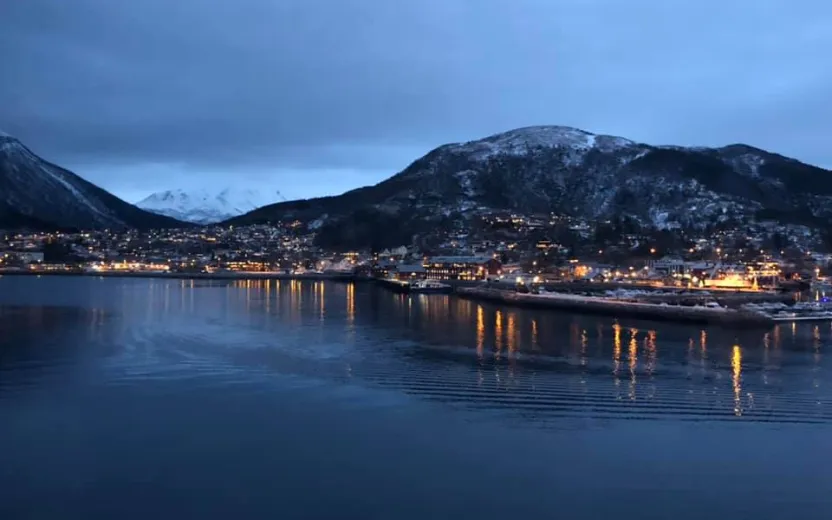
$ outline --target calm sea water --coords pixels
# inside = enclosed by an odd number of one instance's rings
[[[639,518],[832,518],[832,464],[827,457],[832,446],[832,324],[784,325],[768,331],[741,332],[512,309],[442,296],[400,296],[368,285],[282,281],[219,283],[164,280],[0,277],[0,519],[21,518],[419,518]]]

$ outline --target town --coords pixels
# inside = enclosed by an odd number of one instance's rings
[[[413,280],[469,281],[490,279],[523,282],[585,281],[650,284],[655,286],[729,288],[752,290],[821,282],[832,261],[822,238],[805,226],[785,226],[769,222],[717,227],[698,233],[679,229],[644,231],[627,222],[595,222],[554,215],[532,215],[496,213],[485,215],[466,229],[451,230],[420,240],[422,246],[409,245],[378,250],[328,251],[316,243],[315,227],[294,221],[242,227],[222,226],[152,231],[20,232],[0,232],[0,273],[163,273],[183,275],[270,273],[288,276],[328,275]]]

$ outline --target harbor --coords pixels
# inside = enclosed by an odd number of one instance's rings
[[[449,294],[454,292],[454,287],[449,284],[427,279],[411,281],[386,278],[377,279],[378,284],[395,292],[402,293],[429,294]]]
[[[436,280],[427,279],[407,280],[361,276],[348,272],[308,272],[301,273],[222,271],[208,273],[153,271],[56,271],[38,272],[5,269],[0,271],[0,275],[47,276],[80,276],[207,280],[262,280],[337,281],[347,283],[371,283],[396,293],[411,294],[451,294],[462,298],[495,302],[515,306],[673,322],[708,324],[730,327],[767,327],[780,322],[805,321],[832,321],[832,307],[823,302],[799,302],[795,292],[769,291],[753,291],[656,287],[609,283],[538,283],[520,284],[504,281]]]
[[[800,302],[796,292],[779,291],[684,288],[637,286],[632,284],[550,283],[523,283],[503,280],[483,281],[446,280],[441,283],[430,280],[404,280],[392,278],[377,278],[376,284],[397,293],[451,293],[461,298],[501,303],[506,305],[590,314],[616,316],[659,321],[718,325],[723,327],[764,328],[779,322],[832,320],[832,308],[823,302]],[[430,290],[421,285],[431,285]]]
[[[716,305],[693,306],[673,305],[665,303],[649,303],[630,300],[620,300],[606,297],[588,296],[548,292],[535,294],[484,287],[458,287],[454,293],[461,297],[496,302],[514,306],[567,311],[580,313],[608,315],[662,321],[672,321],[705,324],[714,324],[730,327],[769,327],[775,323],[774,319],[768,314],[751,310],[729,308]]]

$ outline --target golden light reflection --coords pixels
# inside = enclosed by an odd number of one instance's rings
[[[354,321],[355,313],[355,286],[353,282],[347,285],[346,293],[347,303],[347,316],[348,322],[352,323]]]
[[[536,319],[532,319],[532,336],[531,340],[532,344],[532,350],[539,350],[538,331],[538,324]]]
[[[319,311],[320,319],[323,320],[325,315],[325,301],[326,297],[325,290],[326,286],[325,282],[320,284],[319,305]]]
[[[700,350],[702,354],[702,357],[705,358],[707,353],[707,333],[705,330],[701,330],[700,335]]]
[[[734,395],[734,412],[736,416],[742,416],[741,395],[742,390],[741,385],[742,359],[741,349],[739,345],[734,345],[732,351],[732,357],[731,361],[732,371],[732,383]]]
[[[485,324],[484,311],[482,306],[478,304],[477,309],[477,336],[476,342],[477,356],[482,360],[484,343],[485,333]]]
[[[629,344],[629,350],[628,355],[630,375],[630,379],[629,396],[631,400],[635,400],[636,396],[635,393],[637,378],[636,379],[637,357],[637,353],[638,343],[637,339],[638,329],[630,329],[631,337]]]
[[[499,358],[503,346],[502,343],[503,336],[502,317],[502,312],[498,310],[495,315],[495,346],[496,348],[495,357]]]
[[[268,315],[270,311],[271,299],[271,280],[267,279],[265,282],[265,306],[266,314]]]
[[[507,345],[508,351],[510,355],[515,352],[516,348],[516,320],[514,312],[509,312],[507,318]]]

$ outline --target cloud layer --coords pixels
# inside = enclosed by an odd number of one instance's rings
[[[241,183],[274,187],[294,197],[330,193],[383,179],[435,146],[532,124],[562,124],[653,143],[714,145],[745,142],[832,168],[832,68],[827,65],[832,43],[832,4],[824,1],[761,0],[757,2],[618,0],[267,0],[208,1],[30,0],[5,2],[0,7],[0,54],[3,58],[0,86],[0,126],[51,160],[72,166],[89,179],[130,199],[156,189]]]

